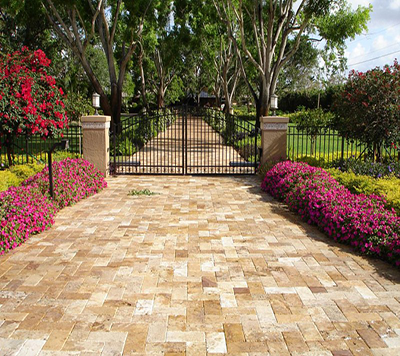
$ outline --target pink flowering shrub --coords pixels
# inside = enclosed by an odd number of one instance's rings
[[[49,197],[49,180],[48,167],[35,175],[27,179],[18,187],[12,187],[5,191],[0,193],[0,256],[8,250],[16,248],[33,234],[39,233],[50,227],[54,222],[53,218],[58,211],[64,207],[71,205],[87,197],[95,194],[107,186],[104,176],[90,163],[82,159],[67,159],[53,164],[54,200]]]
[[[95,194],[107,186],[107,184],[102,173],[97,170],[91,163],[82,159],[70,159],[68,158],[59,162],[53,162],[53,175],[54,201],[57,205],[59,209],[72,205],[77,202],[90,196]],[[25,180],[21,185],[31,185],[39,188],[43,194],[48,194],[49,190],[49,177],[48,166],[43,171]]]
[[[362,252],[374,255],[400,265],[400,219],[393,210],[388,210],[384,207],[385,202],[382,197],[373,195],[353,194],[331,177],[329,173],[320,168],[312,167],[304,163],[285,161],[277,164],[267,173],[261,187],[265,191],[288,205],[289,209],[299,214],[301,218],[309,223],[317,226],[322,231],[335,240],[349,244]]]
[[[31,186],[21,187],[12,187],[5,191],[0,193],[0,255],[2,255],[8,250],[13,249],[20,245],[32,235],[43,231],[54,223],[53,218],[57,210],[56,206],[36,188]]]

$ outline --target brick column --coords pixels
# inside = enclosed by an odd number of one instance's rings
[[[268,116],[262,117],[260,121],[262,134],[262,152],[261,165],[268,161],[273,161],[281,159],[286,159],[287,141],[287,133],[289,118],[276,116]]]
[[[107,175],[109,170],[109,131],[111,118],[107,116],[94,115],[96,116],[85,116],[81,118],[83,134],[83,140],[82,144],[83,148],[83,158],[93,164],[98,170]]]

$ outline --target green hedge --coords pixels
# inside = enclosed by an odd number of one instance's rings
[[[27,164],[23,165],[18,165],[12,166],[9,170],[0,171],[0,191],[4,191],[13,186],[19,186],[21,182],[30,177],[43,170],[44,166],[43,164]]]
[[[357,175],[352,172],[342,172],[337,169],[330,168],[332,169],[326,169],[333,177],[336,180],[347,188],[353,193],[370,195],[371,194],[380,195],[384,196],[387,202],[386,205],[387,208],[394,208],[397,214],[400,215],[400,179],[393,176],[377,179],[369,176],[361,175]]]
[[[15,165],[8,168],[4,170],[0,170],[0,191],[4,191],[13,186],[19,186],[21,182],[37,173],[42,171],[45,166],[44,164],[34,163],[25,164]],[[53,156],[53,161],[59,161],[63,160],[67,158],[79,158],[81,155],[77,154],[64,151],[57,151]]]

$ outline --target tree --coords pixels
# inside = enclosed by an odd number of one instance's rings
[[[45,10],[46,14],[56,33],[73,52],[79,60],[95,91],[100,94],[101,107],[106,115],[111,115],[113,122],[118,124],[121,114],[123,85],[128,66],[137,46],[137,42],[142,32],[144,17],[154,3],[144,0],[135,2],[119,0],[115,1],[107,0],[90,0],[84,1],[72,0],[68,1],[56,0],[42,0],[42,4]],[[89,44],[102,49],[107,60],[108,67],[110,96],[95,73],[87,55],[87,49]]]
[[[311,144],[310,155],[313,156],[316,151],[316,144],[317,136],[328,129],[331,124],[333,120],[334,115],[330,112],[325,112],[322,108],[312,109],[306,109],[303,107],[291,117],[291,120],[297,124],[296,129],[300,131],[304,131],[310,138]]]
[[[44,139],[54,136],[62,131],[66,126],[68,121],[62,97],[63,93],[62,89],[57,87],[55,79],[47,73],[50,62],[42,50],[31,52],[25,47],[21,50],[0,58],[0,134],[5,140],[9,165],[12,165],[12,150],[14,138],[20,135],[31,135],[38,134]]]
[[[384,148],[395,147],[400,150],[400,65],[396,60],[392,66],[387,65],[382,69],[377,67],[364,73],[363,72],[351,71],[347,81],[342,90],[337,97],[334,106],[338,115],[335,125],[338,131],[347,138],[357,139],[365,143],[374,156],[378,161],[381,159]]]
[[[289,92],[294,92],[316,88],[319,88],[319,82],[318,78],[319,74],[319,60],[321,51],[315,47],[313,43],[309,41],[307,37],[303,35],[303,38],[300,42],[298,49],[294,55],[282,68],[282,70],[278,79],[276,90],[281,98],[282,94]],[[289,40],[288,46],[293,46],[294,42]]]
[[[213,0],[217,12],[226,25],[228,33],[235,45],[244,78],[249,88],[257,109],[257,125],[261,115],[268,115],[271,95],[275,92],[278,79],[283,67],[291,60],[299,48],[301,40],[314,41],[326,40],[326,49],[330,54],[332,61],[335,53],[341,55],[345,46],[345,39],[351,38],[365,30],[371,8],[360,7],[356,10],[352,11],[346,0],[321,0],[317,1],[307,0],[302,0],[297,3],[293,0]],[[256,84],[252,83],[245,65],[246,58],[257,71],[258,77]]]
[[[40,49],[44,51],[48,58],[52,58],[52,68],[54,65],[54,54],[61,52],[62,46],[59,41],[52,36],[52,32],[41,5],[40,0],[19,1],[15,0],[0,0],[0,47],[4,53],[11,53],[21,49],[24,45],[33,50]]]

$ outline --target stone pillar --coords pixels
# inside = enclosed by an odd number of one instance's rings
[[[287,133],[289,118],[276,116],[268,116],[264,117],[261,117],[260,124],[261,122],[262,140],[262,152],[261,165],[268,161],[275,161],[281,159],[286,159],[287,141]]]
[[[96,116],[85,116],[81,118],[83,134],[83,140],[82,144],[83,148],[83,158],[93,164],[98,170],[107,175],[109,171],[109,131],[111,118],[108,116],[94,115]]]

